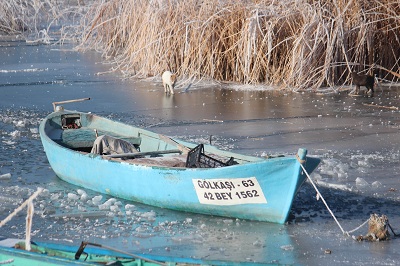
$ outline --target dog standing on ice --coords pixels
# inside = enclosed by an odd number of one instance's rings
[[[359,95],[360,90],[360,86],[364,86],[367,88],[367,92],[366,93],[371,95],[371,97],[373,96],[374,92],[375,77],[370,75],[365,75],[359,74],[355,71],[351,73],[352,77],[352,83],[356,85],[355,94],[358,95]]]
[[[174,94],[174,88],[176,80],[176,74],[174,74],[169,71],[165,71],[162,75],[162,84],[163,82],[164,92],[167,94]]]

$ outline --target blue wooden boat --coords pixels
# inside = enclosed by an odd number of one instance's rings
[[[208,260],[151,255],[138,255],[116,249],[101,244],[86,242],[84,240],[80,246],[66,245],[54,243],[38,242],[31,243],[29,251],[25,250],[26,246],[24,241],[16,239],[0,239],[0,265],[27,266],[82,265],[108,265],[131,266],[156,266],[161,265],[172,266],[205,265],[209,266],[216,265],[244,266],[249,265],[263,265],[257,263],[226,261]]]
[[[248,156],[221,150],[209,145],[189,143],[140,128],[107,119],[93,114],[66,110],[61,106],[55,106],[55,111],[48,115],[40,124],[40,137],[50,165],[58,177],[72,184],[117,197],[159,207],[182,211],[237,218],[273,222],[282,224],[286,222],[296,193],[307,177],[300,165],[301,163],[309,174],[318,166],[320,159],[307,156],[307,149],[300,148],[296,155],[270,158]]]

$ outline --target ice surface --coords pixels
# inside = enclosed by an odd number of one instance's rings
[[[81,57],[71,52],[50,51],[46,46],[22,47],[23,54],[18,54],[18,60],[43,59],[42,66],[22,67],[38,71],[13,72],[14,66],[1,68],[9,72],[0,73],[4,87],[0,101],[0,172],[12,178],[0,181],[0,220],[17,207],[40,186],[47,188],[35,201],[35,213],[33,223],[33,240],[78,244],[86,239],[129,251],[186,257],[300,265],[395,265],[398,260],[398,239],[377,243],[358,243],[344,236],[308,182],[301,188],[293,204],[288,224],[280,225],[172,211],[114,198],[86,189],[81,189],[59,180],[49,166],[40,141],[37,128],[42,118],[52,110],[51,101],[97,95],[95,102],[88,104],[71,104],[68,108],[98,113],[114,119],[149,128],[157,132],[198,143],[212,143],[218,147],[250,155],[293,154],[300,147],[306,147],[310,155],[321,158],[322,162],[312,176],[325,199],[345,230],[354,229],[364,222],[371,213],[387,214],[394,230],[399,231],[400,219],[400,185],[398,181],[399,165],[400,122],[398,112],[364,105],[373,102],[382,106],[400,106],[399,89],[385,87],[372,99],[365,97],[349,97],[341,92],[323,96],[308,92],[297,94],[235,88],[203,88],[177,94],[170,98],[164,97],[159,83],[121,81],[113,76],[99,76],[92,73],[105,71],[103,64],[96,64],[102,58],[89,55]],[[26,213],[22,212],[0,230],[0,235],[24,238]],[[46,80],[43,86],[31,85],[37,79]],[[352,235],[365,234],[368,228],[363,227]],[[38,55],[22,58],[24,53]],[[38,63],[29,61],[26,66]],[[0,47],[0,53],[8,48]],[[332,254],[324,253],[328,248]]]

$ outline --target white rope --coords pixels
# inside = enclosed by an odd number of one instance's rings
[[[25,250],[30,251],[31,249],[31,244],[30,246],[31,238],[31,234],[32,220],[34,212],[34,206],[32,201],[43,191],[43,188],[38,188],[36,192],[33,194],[7,217],[2,221],[0,223],[0,228],[4,225],[9,221],[20,211],[27,205],[26,227]]]
[[[315,184],[306,170],[302,163],[303,161],[297,156],[296,156],[298,161],[299,161],[301,167],[306,175],[308,179],[311,183],[316,191],[318,196],[320,197],[327,209],[341,230],[344,235],[350,236],[350,234],[358,230],[366,224],[372,219],[370,218],[366,220],[366,221],[356,228],[350,231],[344,231],[344,230],[335,216],[327,204],[321,193],[319,191]],[[389,223],[388,224],[388,225],[392,231],[395,236],[397,236],[394,232]]]
[[[337,224],[341,230],[344,235],[350,236],[348,232],[344,231],[344,230],[331,210],[327,204],[325,200],[319,191],[315,184],[311,178],[303,165],[300,161],[299,159],[298,159],[303,170],[309,180],[313,186],[317,193],[317,194],[321,199],[329,212],[334,219]]]
[[[309,180],[313,186],[317,193],[319,197],[320,197],[327,209],[330,213],[341,230],[344,235],[350,236],[350,234],[358,230],[370,221],[370,218],[366,220],[366,221],[356,228],[350,231],[344,231],[344,230],[335,216],[327,204],[325,200],[321,194],[313,181],[306,170],[303,165],[298,158],[298,159],[303,170]]]
[[[358,227],[350,231],[348,231],[349,234],[354,232],[358,230],[370,221],[370,219],[367,219],[365,222]]]
[[[27,210],[26,223],[26,231],[25,246],[25,250],[29,251],[31,250],[31,246],[30,244],[31,240],[31,236],[32,220],[34,212],[34,206],[32,202],[32,200],[30,200],[28,204]]]
[[[8,216],[2,221],[0,223],[0,228],[4,225],[9,221],[19,212],[34,199],[43,191],[43,188],[38,188],[38,190],[33,194],[23,203]]]

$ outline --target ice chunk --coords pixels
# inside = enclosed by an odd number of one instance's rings
[[[49,190],[47,189],[43,189],[41,193],[40,194],[41,197],[49,197],[51,195]]]
[[[57,200],[60,196],[58,193],[55,193],[51,195],[50,198],[51,201]]]
[[[21,134],[20,131],[16,130],[12,132],[11,131],[10,136],[15,139],[16,138],[20,137]]]
[[[105,217],[107,214],[107,212],[101,211],[89,211],[91,212],[86,212],[68,213],[54,214],[49,216],[52,217],[57,218],[62,217],[75,217],[86,218],[101,217]]]
[[[9,117],[4,117],[6,118],[3,118],[4,123],[9,123],[9,124],[13,122],[13,118]]]
[[[86,194],[86,192],[85,191],[81,189],[77,189],[77,193],[80,195]]]
[[[102,204],[101,204],[98,206],[100,210],[103,210],[110,209],[111,206],[115,204],[113,203],[116,203],[116,199],[115,198],[111,198],[109,199],[105,202]],[[118,208],[118,205],[117,206]]]
[[[79,194],[80,196],[80,200],[85,202],[87,201],[89,196],[87,195],[86,191],[85,191],[81,189],[77,189],[78,196]]]
[[[101,210],[106,210],[110,208],[110,205],[104,203],[99,205],[98,204],[98,208]]]
[[[80,197],[77,195],[73,193],[68,193],[68,195],[67,195],[69,200],[78,200]]]
[[[8,145],[13,145],[16,143],[14,141],[8,140],[3,140],[2,142]]]
[[[259,240],[257,240],[251,244],[254,244],[252,245],[258,247],[262,247],[263,245],[263,243]]]
[[[372,184],[373,189],[374,188],[378,188],[382,186],[382,183],[378,181],[374,181]]]
[[[83,193],[80,197],[81,201],[82,201],[86,202],[89,196],[85,193],[87,192]]]
[[[128,211],[130,211],[135,210],[136,206],[131,204],[126,204],[125,206],[125,210]]]
[[[39,133],[38,128],[30,128],[30,132],[33,134],[38,134]]]
[[[9,173],[5,174],[0,175],[0,180],[7,180],[11,179],[11,174]]]
[[[92,198],[92,203],[95,205],[99,205],[101,200],[102,200],[102,196],[101,195],[97,195],[99,196],[96,196]]]
[[[150,221],[154,221],[156,217],[156,213],[152,210],[150,212],[146,212],[141,214],[140,217],[146,219]]]
[[[26,121],[17,121],[15,124],[16,127],[25,127],[26,123]]]
[[[294,247],[291,245],[285,245],[281,246],[281,249],[286,251],[290,251],[294,250]]]
[[[355,181],[357,186],[368,186],[368,182],[366,182],[363,178],[357,177]]]
[[[118,212],[120,210],[118,206],[116,205],[112,205],[111,207],[110,205],[110,210],[113,212]]]
[[[116,199],[115,198],[111,198],[107,200],[104,204],[106,204],[110,206],[116,202]]]

